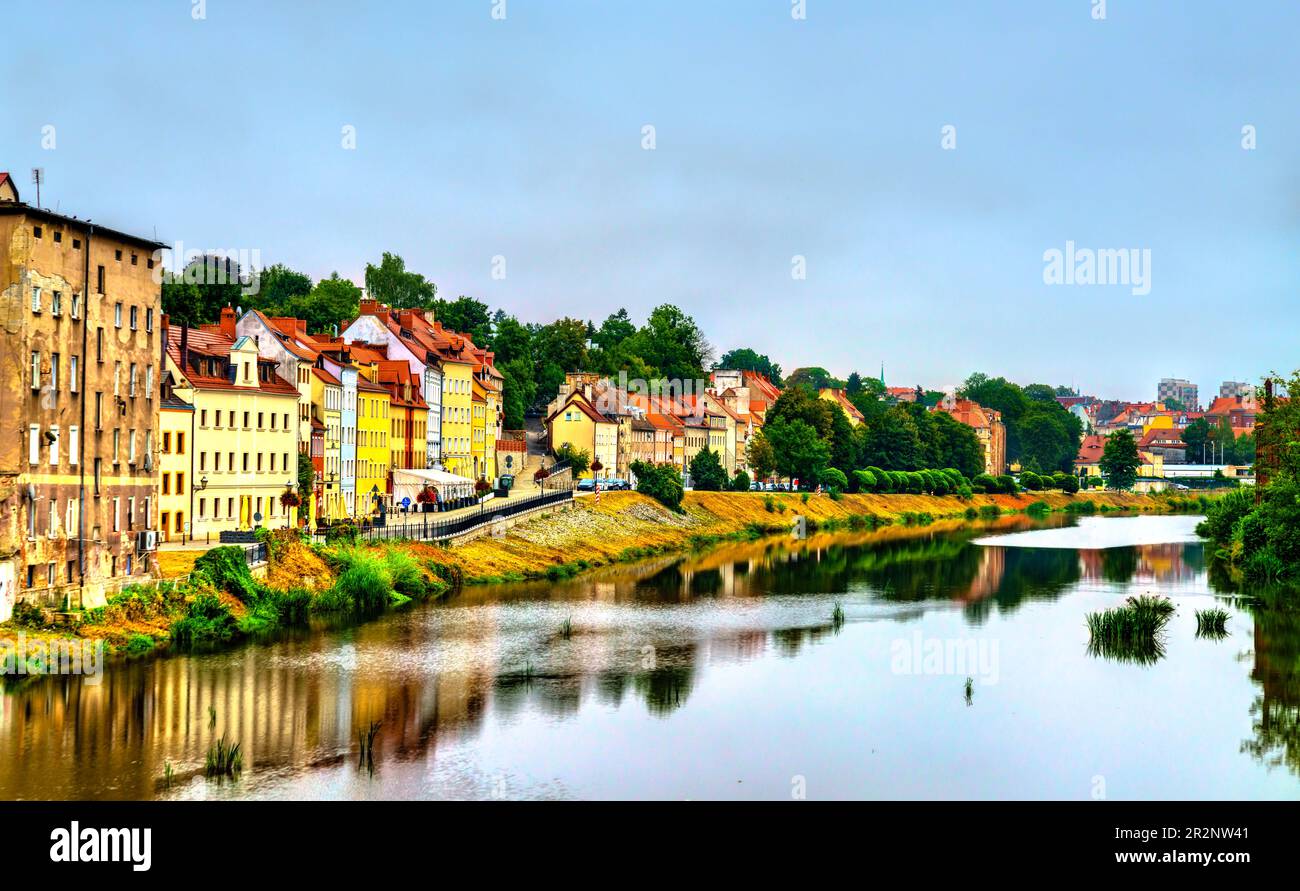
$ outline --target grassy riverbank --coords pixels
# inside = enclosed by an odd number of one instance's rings
[[[687,493],[678,512],[636,492],[622,492],[578,499],[569,509],[530,520],[503,532],[450,547],[418,542],[353,545],[309,546],[291,531],[270,536],[270,564],[265,578],[253,578],[237,548],[218,548],[201,554],[164,551],[164,571],[176,576],[160,583],[129,587],[98,609],[87,611],[78,626],[57,629],[44,626],[38,613],[24,610],[7,625],[30,636],[78,636],[105,640],[117,654],[136,656],[163,650],[225,645],[324,618],[344,624],[362,621],[384,610],[439,597],[462,584],[568,578],[592,568],[636,561],[657,555],[701,550],[722,542],[750,540],[788,531],[798,516],[806,519],[810,533],[860,532],[887,526],[901,530],[938,524],[941,529],[1013,514],[1195,511],[1200,504],[1174,498],[1108,492],[957,496],[854,494],[836,498],[788,493]]]

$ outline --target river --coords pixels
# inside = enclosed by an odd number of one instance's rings
[[[8,681],[0,698],[0,798],[585,799],[1115,799],[1300,798],[1300,613],[1259,609],[1216,590],[1191,517],[1016,518],[1001,521],[769,539],[598,571],[575,580],[470,588],[439,604],[386,615],[359,627],[311,629],[226,652],[116,663],[100,678],[65,676]],[[1145,593],[1168,595],[1177,606],[1160,659],[1141,665],[1089,654],[1085,614]],[[234,781],[203,777],[204,753],[223,734],[242,745],[245,769]],[[1197,638],[1194,610],[1217,605],[1231,613],[1224,639]],[[372,762],[359,758],[358,736],[379,721]]]

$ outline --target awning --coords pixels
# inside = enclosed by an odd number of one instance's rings
[[[475,480],[438,470],[396,469],[392,470],[394,504],[400,506],[405,504],[415,506],[419,493],[426,488],[433,488],[437,493],[440,500],[463,497],[474,496]]]

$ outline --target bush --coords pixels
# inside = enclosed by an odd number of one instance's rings
[[[743,470],[738,470],[735,475],[732,481],[731,486],[732,491],[741,492],[745,492],[749,490],[751,485],[751,479],[747,473]]]
[[[892,490],[892,486],[890,477],[887,472],[880,468],[875,466],[868,466],[866,472],[871,474],[875,481],[873,491],[882,492],[888,492]]]
[[[191,649],[202,645],[229,641],[238,633],[237,623],[229,610],[215,594],[203,593],[196,596],[188,606],[186,615],[171,626],[170,632],[172,640],[178,647]]]
[[[1058,479],[1058,484],[1061,489],[1068,494],[1076,494],[1080,489],[1080,485],[1077,477],[1072,474],[1061,474]]]
[[[843,491],[848,488],[848,481],[846,475],[839,468],[829,467],[824,470],[820,475],[822,484],[833,490]]]
[[[674,465],[668,464],[657,465],[638,461],[631,464],[631,469],[637,478],[637,491],[652,497],[670,509],[680,512],[680,507],[684,492],[680,474]]]
[[[1037,474],[1031,471],[1023,471],[1020,476],[1020,483],[1023,488],[1029,491],[1040,491],[1043,487],[1042,478]]]
[[[393,579],[384,561],[370,552],[359,549],[349,549],[339,553],[335,559],[344,567],[333,588],[338,593],[336,602],[343,602],[360,611],[368,611],[380,608],[389,602],[393,589]]]
[[[996,477],[997,491],[1006,494],[1016,494],[1018,491],[1018,487],[1013,477],[1004,474]]]
[[[214,588],[230,593],[245,603],[251,603],[258,599],[264,587],[252,577],[243,548],[235,546],[224,546],[211,549],[203,554],[195,561],[193,569],[195,573],[202,573],[211,583]]]
[[[706,447],[694,456],[691,461],[689,467],[693,488],[700,491],[721,491],[729,486],[725,468],[722,466],[718,453]]]
[[[975,493],[995,493],[999,491],[997,482],[992,475],[986,473],[982,473],[974,477],[970,485]]]
[[[858,491],[866,493],[875,492],[877,485],[877,479],[874,473],[870,469],[854,471],[854,477],[857,483]]]

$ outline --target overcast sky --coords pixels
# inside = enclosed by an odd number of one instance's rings
[[[792,0],[507,0],[505,20],[492,18],[499,0],[451,0],[380,4],[207,1],[198,21],[193,0],[65,3],[49,0],[6,9],[0,165],[33,201],[29,168],[45,168],[44,205],[191,248],[245,248],[319,277],[336,270],[354,279],[385,250],[399,253],[450,297],[468,293],[531,322],[570,314],[598,321],[624,305],[639,321],[654,304],[673,301],[695,316],[718,351],[748,345],[782,364],[877,374],[883,360],[889,384],[945,388],[977,370],[1119,398],[1152,398],[1160,376],[1189,377],[1203,388],[1300,366],[1296,301],[1300,288],[1300,4],[1109,0],[1104,21],[1093,19],[1093,0],[971,3],[806,0],[806,20],[792,18]],[[1150,287],[1044,284],[1044,251],[1076,247],[1150,250]],[[1242,148],[1245,126],[1255,127],[1255,149]],[[955,128],[955,149],[941,143],[947,125]],[[493,278],[494,258],[504,257],[505,278]]]

